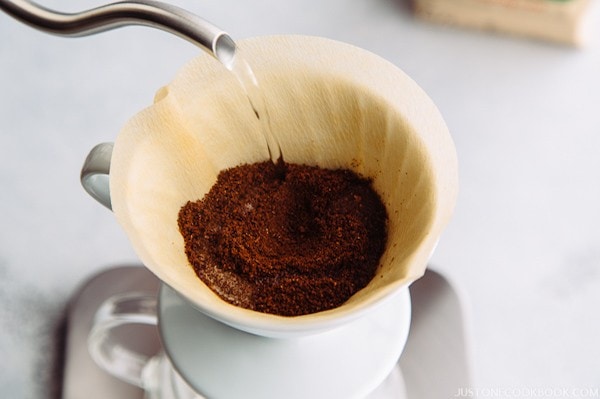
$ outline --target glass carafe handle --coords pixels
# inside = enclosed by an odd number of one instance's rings
[[[110,374],[128,383],[144,388],[143,377],[144,369],[152,357],[139,352],[129,347],[116,332],[118,328],[126,325],[137,324],[157,326],[157,300],[156,295],[139,292],[131,292],[114,296],[106,300],[97,311],[88,339],[88,346],[91,356],[98,366]]]

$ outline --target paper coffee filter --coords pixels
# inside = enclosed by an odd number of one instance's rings
[[[201,199],[214,183],[221,170],[242,164],[266,160],[268,153],[260,125],[235,77],[209,56],[201,55],[186,65],[169,85],[158,92],[153,105],[132,118],[116,139],[111,165],[110,189],[114,213],[144,264],[162,280],[185,296],[196,306],[219,320],[248,331],[270,335],[331,326],[356,316],[391,292],[415,280],[423,274],[432,251],[453,210],[457,191],[457,166],[454,146],[439,112],[423,91],[399,69],[377,56],[352,46],[320,38],[293,36],[251,38],[237,43],[238,47],[253,69],[265,98],[273,132],[279,142],[286,161],[330,168],[349,168],[371,179],[388,210],[388,243],[376,276],[368,286],[339,308],[306,316],[282,317],[247,310],[225,303],[197,278],[184,253],[184,243],[177,224],[178,211],[186,202]]]

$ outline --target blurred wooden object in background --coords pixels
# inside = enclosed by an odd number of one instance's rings
[[[494,31],[556,42],[569,45],[578,46],[584,45],[591,35],[589,31],[591,27],[586,24],[586,15],[588,15],[592,5],[591,0],[414,0],[415,11],[418,16],[428,20],[461,26]]]

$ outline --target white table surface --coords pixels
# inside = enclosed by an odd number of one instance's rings
[[[175,2],[226,29],[234,38],[271,34],[297,33],[323,36],[355,44],[388,59],[412,76],[431,96],[443,114],[456,143],[460,164],[460,194],[455,214],[431,262],[463,289],[469,313],[476,386],[491,396],[494,390],[508,390],[522,396],[535,389],[570,390],[600,387],[600,34],[579,50],[539,42],[434,25],[415,19],[404,0],[298,0],[212,1],[182,0]],[[87,38],[69,39],[43,34],[0,14],[0,391],[5,398],[54,398],[58,389],[61,327],[67,301],[87,277],[109,266],[138,261],[112,215],[86,195],[79,183],[79,169],[89,149],[98,142],[112,141],[127,118],[151,103],[155,91],[170,80],[183,63],[197,54],[197,49],[185,41],[156,30],[130,27]],[[44,4],[67,12],[102,4],[91,0],[47,0]]]

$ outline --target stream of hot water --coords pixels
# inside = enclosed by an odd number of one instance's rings
[[[280,145],[276,137],[273,133],[268,109],[263,92],[260,87],[259,83],[249,63],[235,43],[229,36],[221,36],[215,44],[215,56],[235,77],[244,91],[249,101],[249,104],[260,123],[262,133],[265,140],[271,161],[277,165],[283,165],[283,156]]]

